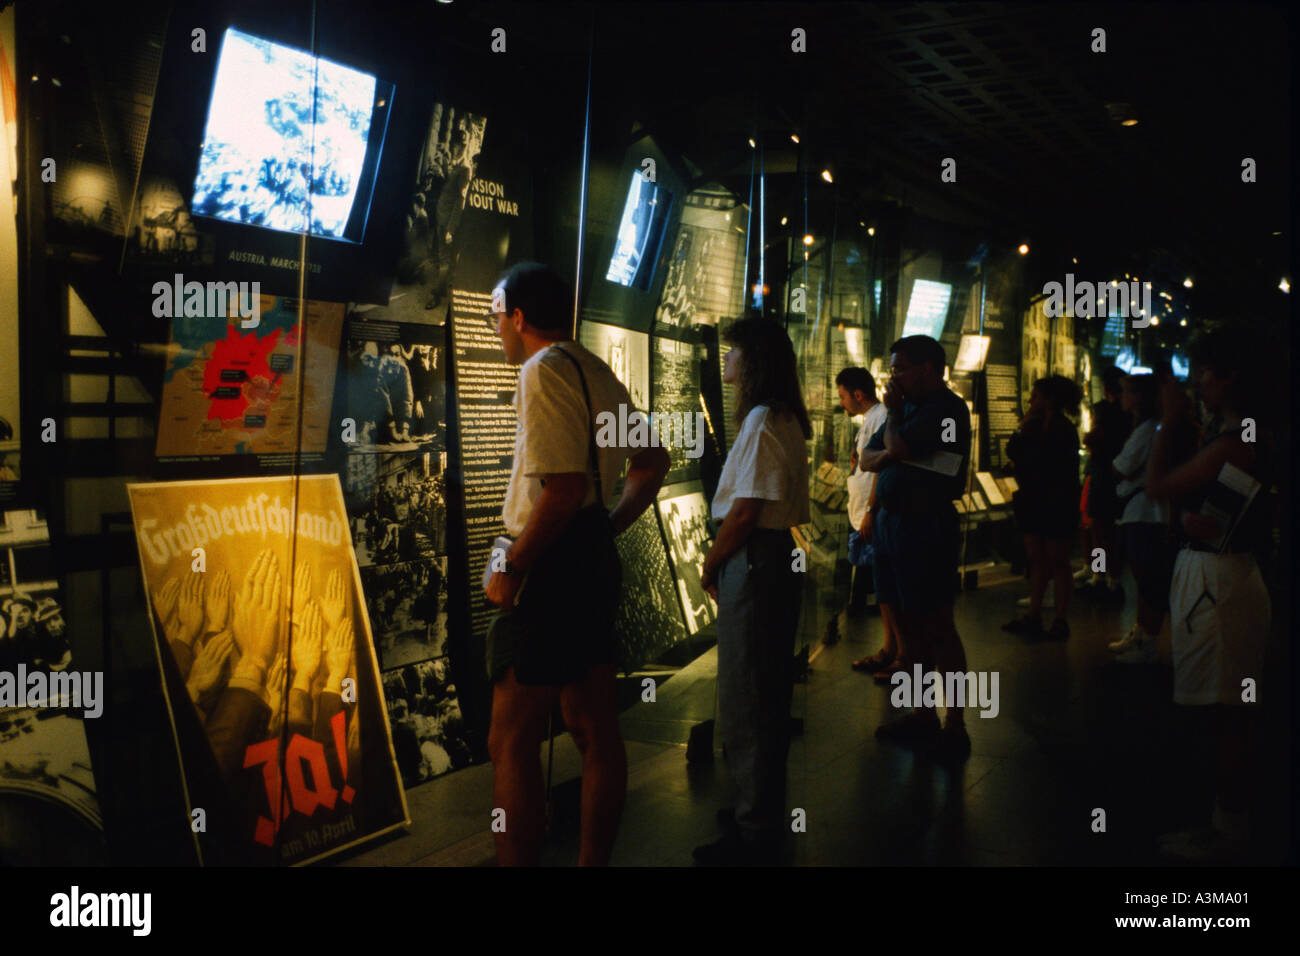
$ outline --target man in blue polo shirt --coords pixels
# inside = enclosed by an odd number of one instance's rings
[[[938,342],[926,335],[904,336],[891,346],[890,379],[883,398],[888,417],[860,457],[861,467],[878,473],[873,520],[876,587],[880,602],[895,606],[900,630],[914,659],[922,664],[923,674],[935,669],[942,674],[966,670],[965,655],[953,618],[960,549],[959,519],[951,500],[963,492],[970,451],[970,414],[965,402],[945,385],[946,355]],[[935,745],[941,756],[963,761],[971,751],[961,709],[949,705],[942,731],[935,710],[922,707],[877,729],[878,738]]]

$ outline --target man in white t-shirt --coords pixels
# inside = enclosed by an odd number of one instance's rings
[[[851,531],[856,531],[870,542],[869,509],[876,474],[859,467],[858,460],[873,435],[885,422],[888,410],[876,397],[876,384],[874,378],[866,368],[850,367],[840,371],[835,379],[841,406],[850,417],[863,415],[863,422],[856,437],[847,485],[848,495],[848,514]],[[869,568],[856,570],[848,611],[852,616],[865,610],[865,596],[873,589]]]
[[[607,865],[627,788],[626,756],[617,723],[613,634],[609,631],[621,576],[612,535],[623,532],[653,502],[670,465],[663,448],[598,447],[594,424],[602,412],[631,414],[629,394],[605,363],[570,338],[573,296],[568,285],[548,266],[524,262],[507,270],[493,291],[491,321],[509,363],[521,365],[515,404],[518,417],[512,472],[502,511],[506,532],[514,539],[486,586],[487,598],[500,608],[489,629],[488,663],[494,685],[489,750],[495,768],[494,807],[505,811],[505,826],[494,836],[500,865],[533,865],[538,863],[544,827],[544,792],[539,750],[555,701],[559,700],[566,725],[584,760],[580,865]],[[612,512],[606,512],[608,498],[630,457],[623,493]]]

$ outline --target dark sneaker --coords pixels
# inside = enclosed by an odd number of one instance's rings
[[[1001,627],[1004,631],[1029,637],[1036,637],[1042,633],[1041,621],[1026,615],[1008,622]]]

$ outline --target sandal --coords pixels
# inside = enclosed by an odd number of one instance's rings
[[[880,652],[865,658],[854,661],[851,666],[854,671],[875,672],[881,670],[895,661],[895,655],[882,649]]]
[[[873,679],[878,682],[885,683],[889,683],[893,675],[901,671],[908,671],[908,663],[900,659],[895,659],[894,661],[881,670],[873,674]]]

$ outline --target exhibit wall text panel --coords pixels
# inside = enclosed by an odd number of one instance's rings
[[[174,733],[196,846],[204,862],[269,865],[307,863],[410,822],[400,782],[360,572],[350,540],[342,490],[335,475],[133,484],[128,490],[160,672]]]
[[[456,426],[454,468],[461,483],[464,522],[461,554],[465,563],[465,593],[459,596],[468,633],[453,636],[452,644],[461,650],[451,674],[462,701],[473,700],[478,706],[465,705],[471,729],[477,739],[486,740],[490,693],[485,656],[487,626],[496,608],[487,600],[481,583],[494,538],[504,533],[502,509],[513,460],[516,416],[513,404],[519,369],[506,361],[499,339],[487,318],[492,309],[492,293],[504,268],[532,257],[533,249],[532,174],[518,159],[517,131],[509,111],[487,108],[470,114],[479,147],[470,178],[462,185],[467,201],[455,234],[454,266],[449,277],[451,373]],[[442,693],[442,679],[431,673],[418,676],[433,698]],[[415,685],[416,677],[406,677],[407,686]]]

